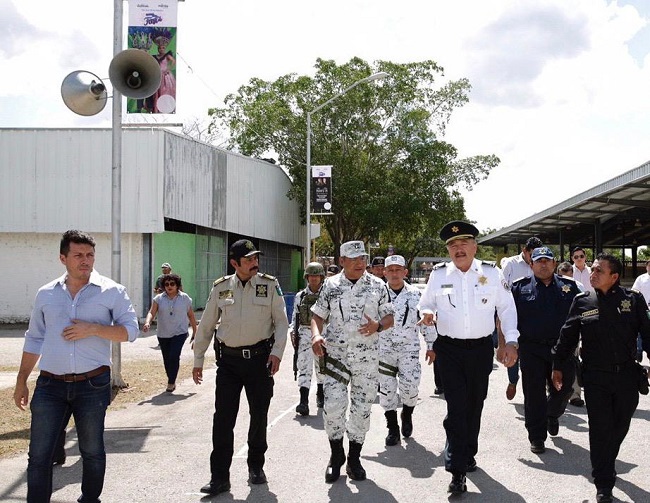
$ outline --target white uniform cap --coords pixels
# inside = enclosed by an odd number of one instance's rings
[[[385,258],[385,267],[388,267],[392,265],[398,265],[404,267],[406,267],[406,263],[404,257],[400,255],[391,255]]]

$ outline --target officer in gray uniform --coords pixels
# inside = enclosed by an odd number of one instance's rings
[[[304,277],[307,281],[307,287],[296,294],[294,301],[293,317],[290,327],[291,338],[294,349],[294,370],[297,375],[300,394],[300,401],[296,408],[297,413],[304,416],[309,414],[308,396],[311,385],[312,374],[315,370],[317,385],[317,407],[322,409],[324,400],[323,389],[323,377],[314,356],[311,346],[311,308],[318,298],[325,276],[324,267],[318,262],[310,262],[305,269]]]
[[[420,345],[420,330],[417,324],[419,319],[417,307],[421,296],[419,289],[406,283],[404,279],[408,271],[404,257],[400,255],[391,255],[386,258],[384,272],[394,313],[394,326],[381,334],[379,344],[380,404],[384,410],[388,431],[385,441],[387,446],[397,445],[400,440],[400,430],[397,417],[398,398],[401,398],[402,406],[401,418],[402,424],[401,432],[406,439],[411,436],[413,428],[412,416],[418,397],[418,392],[421,375],[421,367],[419,359]]]
[[[493,367],[493,352],[492,333],[495,328],[495,310],[500,320],[506,343],[502,357],[505,366],[510,367],[517,361],[518,337],[516,307],[509,288],[500,271],[493,263],[476,260],[478,228],[466,222],[453,221],[441,228],[440,237],[445,243],[452,262],[437,264],[432,272],[420,302],[419,309],[423,317],[421,322],[428,327],[435,324],[438,334],[432,350],[427,352],[428,359],[437,359],[444,384],[447,415],[443,423],[447,437],[445,452],[445,469],[453,474],[448,490],[451,494],[459,494],[466,491],[466,473],[475,471],[477,467],[475,456],[478,450],[478,441],[483,404],[488,392],[489,376]]]
[[[360,462],[360,454],[370,423],[371,406],[376,396],[378,381],[378,345],[379,333],[393,325],[392,309],[386,283],[365,271],[367,256],[363,241],[350,241],[341,245],[340,253],[343,272],[326,279],[318,299],[312,308],[312,349],[321,360],[321,370],[324,375],[324,410],[325,428],[331,446],[331,455],[324,481],[332,483],[340,477],[340,468],[346,460],[343,445],[343,435],[347,431],[349,443],[346,471],[352,480],[365,480],[366,473]],[[345,420],[349,402],[349,419]]]
[[[250,423],[248,435],[248,453],[249,481],[253,484],[266,484],[266,476],[263,469],[267,447],[266,433],[268,412],[274,384],[273,376],[279,369],[287,338],[288,326],[285,304],[279,284],[275,277],[259,273],[259,252],[249,240],[237,240],[229,249],[230,264],[235,270],[235,274],[222,277],[215,281],[200,322],[194,344],[194,359],[193,378],[196,384],[201,384],[203,376],[204,356],[212,340],[217,324],[215,347],[217,362],[216,394],[212,436],[213,448],[210,459],[211,481],[201,488],[201,492],[213,495],[230,490],[230,467],[232,462],[234,438],[233,432],[236,422],[242,388],[246,391],[250,412]]]

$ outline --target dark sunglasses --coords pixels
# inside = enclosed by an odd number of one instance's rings
[[[581,258],[585,258],[585,255],[574,255],[574,257],[572,258],[576,259]]]
[[[164,286],[176,286],[176,283],[174,282],[166,282],[165,281]]]

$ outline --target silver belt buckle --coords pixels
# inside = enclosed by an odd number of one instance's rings
[[[250,359],[251,357],[251,353],[249,349],[243,349],[242,352],[242,357],[245,359]]]

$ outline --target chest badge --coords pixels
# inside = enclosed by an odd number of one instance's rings
[[[620,306],[621,313],[622,312],[631,312],[631,301],[629,300],[622,300]]]
[[[563,285],[561,289],[563,293],[569,293],[571,291],[571,287],[570,286],[565,284],[566,285]]]
[[[256,288],[256,297],[267,297],[268,295],[268,290],[267,285],[257,285]]]
[[[219,292],[219,299],[228,299],[233,297],[233,291],[231,290],[227,290]]]
[[[482,275],[478,278],[478,282],[482,285],[486,285],[488,283],[488,279],[486,276]]]

